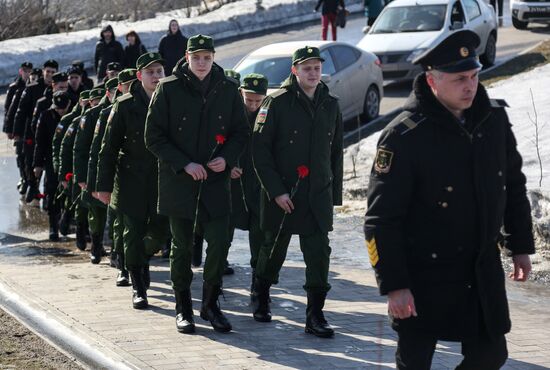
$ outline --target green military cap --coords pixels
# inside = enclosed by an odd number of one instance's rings
[[[150,52],[144,54],[139,57],[136,63],[136,67],[138,71],[145,68],[154,63],[159,63],[163,65],[166,63],[160,54],[161,53],[154,52]]]
[[[205,50],[208,51],[215,52],[213,39],[211,37],[199,34],[192,37],[188,39],[187,48],[187,53],[192,53]]]
[[[241,77],[240,73],[239,73],[234,70],[230,69],[227,69],[223,71],[227,77],[230,77],[235,79],[239,81],[240,81]]]
[[[90,91],[89,98],[91,100],[98,99],[102,98],[105,94],[105,89],[103,88],[95,88]]]
[[[260,74],[252,73],[245,76],[241,85],[241,90],[248,92],[264,95],[268,94],[267,93],[268,85],[268,81],[266,77]]]
[[[118,78],[114,77],[116,78],[109,79],[105,84],[105,86],[106,90],[110,90],[115,89],[118,85]]]
[[[55,92],[52,98],[52,108],[63,109],[67,108],[71,102],[70,98],[67,92],[62,91],[59,91]]]
[[[118,82],[122,84],[130,82],[136,79],[137,78],[136,74],[137,70],[133,68],[127,68],[120,72],[118,76]]]
[[[312,47],[306,46],[304,47],[296,50],[293,54],[292,63],[293,65],[300,64],[308,60],[313,59],[318,59],[322,62],[324,62],[324,60],[320,55],[320,50],[316,47]]]
[[[91,90],[85,90],[80,93],[79,98],[85,100],[89,99],[90,91]]]

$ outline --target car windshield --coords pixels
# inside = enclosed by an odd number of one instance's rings
[[[250,73],[258,73],[263,75],[268,79],[270,88],[278,88],[282,83],[290,74],[292,61],[290,56],[288,57],[279,57],[263,58],[261,59],[252,57],[245,60],[239,65],[237,66],[236,71],[239,72],[242,77]]]
[[[417,32],[436,31],[442,29],[444,23],[446,11],[446,5],[417,5],[413,6],[391,7],[386,9],[381,15],[374,25],[371,33],[375,34],[386,33]]]

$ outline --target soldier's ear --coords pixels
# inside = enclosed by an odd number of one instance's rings
[[[291,68],[291,73],[295,75],[297,75],[297,70],[295,65],[292,65]]]
[[[142,81],[142,75],[141,70],[138,70],[136,73],[137,79],[140,81]]]
[[[185,55],[185,59],[188,64],[189,62],[189,54],[186,50]]]

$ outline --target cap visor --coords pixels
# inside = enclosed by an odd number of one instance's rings
[[[267,91],[261,91],[255,90],[244,88],[241,87],[241,91],[247,92],[248,93],[252,93],[260,95],[266,95],[267,93]]]
[[[158,60],[154,60],[138,69],[140,70],[144,69],[155,63],[159,63],[164,66],[165,66],[165,61],[162,59],[156,59]]]
[[[455,73],[467,71],[475,69],[481,68],[482,66],[476,58],[469,58],[458,62],[443,66],[434,66],[433,69],[436,70],[447,73]]]
[[[186,51],[191,54],[201,51],[209,51],[214,53],[216,51],[213,49],[202,48],[200,49],[195,49],[191,51],[189,50]]]
[[[320,57],[308,57],[310,58],[306,58],[302,60],[300,60],[294,63],[297,64],[301,64],[309,60],[316,59],[320,60],[322,62],[326,61],[322,58]]]

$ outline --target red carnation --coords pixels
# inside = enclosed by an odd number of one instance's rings
[[[45,198],[45,194],[41,193],[40,193],[35,197],[38,199],[43,199]]]
[[[215,136],[215,139],[218,145],[223,145],[226,140],[226,137],[223,135],[219,134]]]
[[[32,139],[28,139],[25,141],[26,145],[30,145],[29,146],[33,144],[33,140]]]
[[[309,169],[307,166],[303,165],[299,166],[298,166],[297,170],[299,179],[302,179],[308,176],[309,174]]]
[[[70,182],[73,176],[73,173],[70,172],[65,175],[65,180],[68,182]]]

